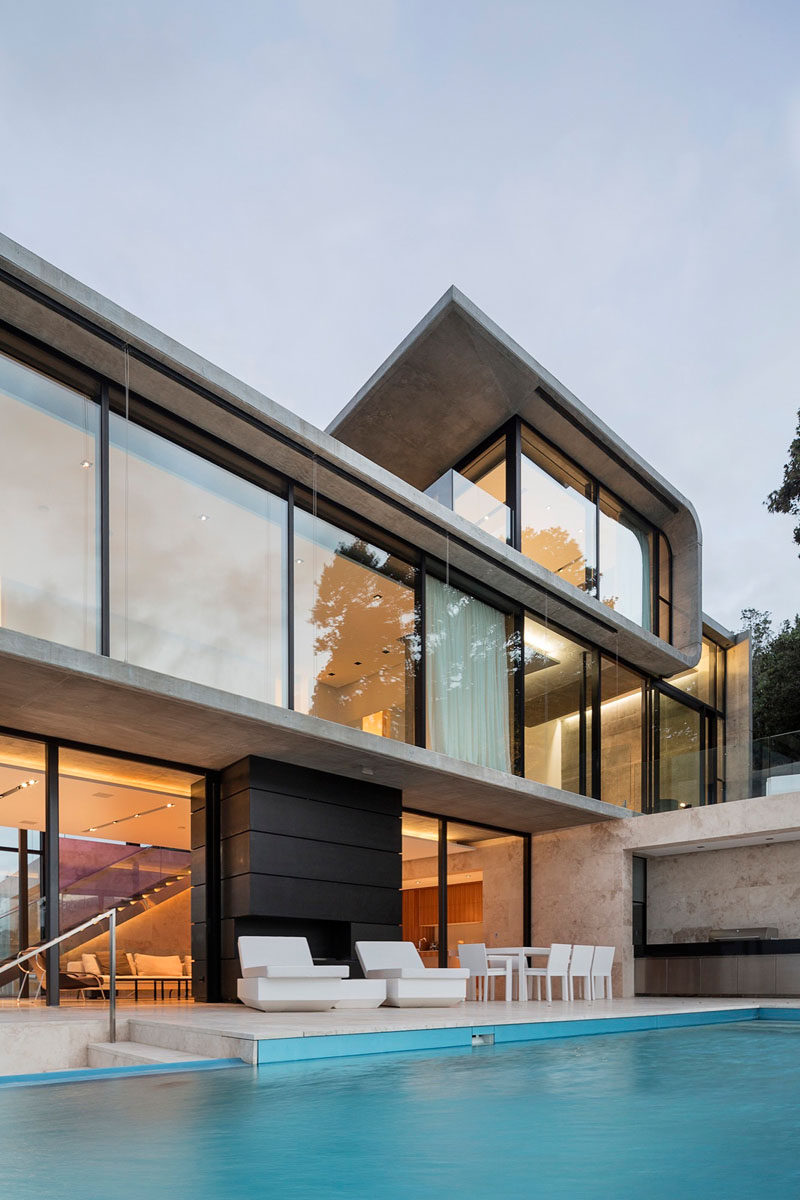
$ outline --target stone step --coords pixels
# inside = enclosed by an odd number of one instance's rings
[[[223,1030],[205,1027],[200,1024],[182,1024],[179,1018],[170,1020],[152,1020],[130,1016],[127,1035],[133,1040],[169,1050],[181,1050],[196,1059],[213,1058],[239,1058],[251,1065],[257,1062],[257,1041],[252,1037],[239,1037],[236,1030]]]
[[[176,1064],[203,1061],[212,1061],[196,1054],[134,1041],[98,1042],[90,1043],[88,1047],[88,1066],[93,1068],[153,1064]]]

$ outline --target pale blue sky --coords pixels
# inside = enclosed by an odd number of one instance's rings
[[[733,627],[743,606],[770,608],[781,618],[800,609],[800,570],[789,519],[768,515],[762,500],[779,482],[800,399],[800,4],[779,2],[557,3],[438,0],[218,3],[0,2],[0,111],[3,115],[0,221],[1,230],[323,428],[446,288],[455,283],[696,503],[704,530],[706,610]]]

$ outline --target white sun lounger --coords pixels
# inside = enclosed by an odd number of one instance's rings
[[[426,968],[413,944],[408,942],[378,941],[361,941],[356,943],[356,952],[366,979],[385,979],[387,992],[386,1005],[397,1007],[450,1007],[464,1001],[466,996],[466,984],[471,972],[461,968]]]
[[[238,979],[237,992],[239,1000],[247,1006],[265,1011],[321,1011],[332,1009],[343,996],[343,980],[350,974],[347,966],[315,966],[306,938],[299,937],[270,937],[244,936],[237,939],[242,978]]]

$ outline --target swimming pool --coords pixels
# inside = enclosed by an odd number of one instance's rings
[[[714,1026],[595,1036],[511,1046],[376,1056],[168,1076],[115,1079],[15,1089],[0,1093],[0,1159],[5,1195],[23,1200],[77,1195],[83,1200],[119,1200],[329,1197],[380,1200],[504,1197],[600,1200],[702,1198],[798,1200],[800,1184],[800,1022],[752,1021]]]

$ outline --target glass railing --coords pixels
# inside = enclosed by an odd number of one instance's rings
[[[800,791],[800,729],[754,741],[752,749],[752,789],[750,794],[755,796],[762,795],[767,796]]]
[[[729,742],[724,749],[675,752],[655,763],[652,769],[652,789],[651,811],[670,811],[717,802],[800,793],[800,729],[754,741]],[[624,768],[604,773],[602,797],[607,802],[637,811],[641,811],[642,781],[642,762],[632,758]]]
[[[455,470],[449,470],[427,489],[425,494],[429,496],[499,540],[507,543],[511,535],[511,512],[508,506],[501,502]]]

